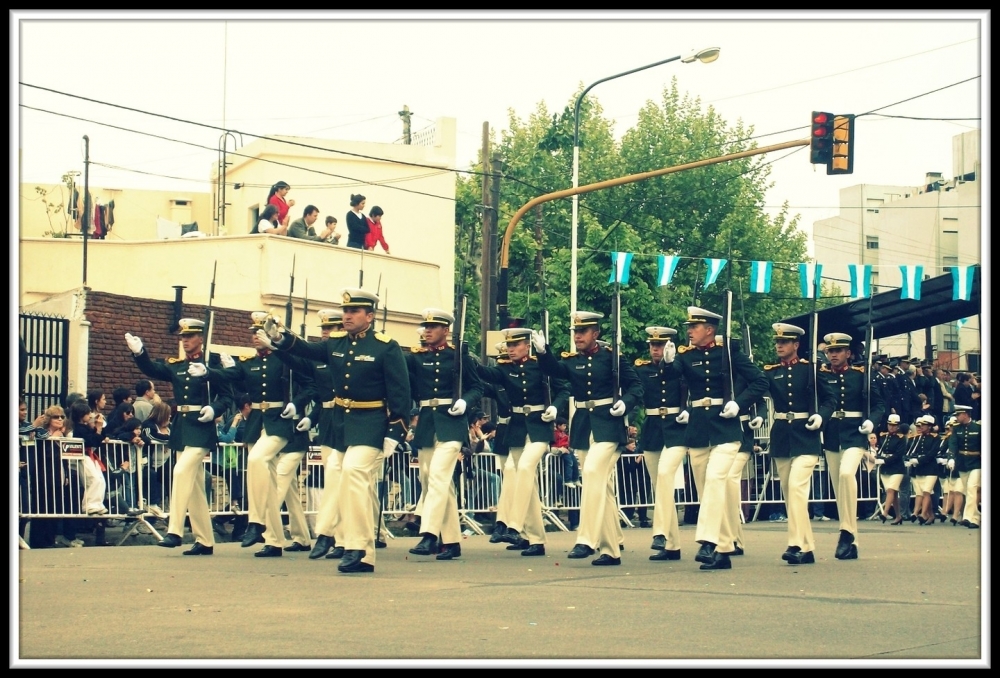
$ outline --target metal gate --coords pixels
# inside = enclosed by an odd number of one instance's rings
[[[23,394],[28,405],[29,421],[41,414],[49,406],[64,403],[68,394],[67,373],[67,360],[69,349],[69,319],[41,315],[19,314],[20,338],[23,343],[24,373]]]

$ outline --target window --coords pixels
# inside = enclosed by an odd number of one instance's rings
[[[866,236],[866,249],[871,250],[875,250],[879,249],[879,240],[877,236]]]

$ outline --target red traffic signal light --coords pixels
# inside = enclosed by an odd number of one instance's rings
[[[811,121],[810,154],[810,163],[815,164],[830,164],[833,155],[834,129],[834,116],[830,113],[813,111]]]

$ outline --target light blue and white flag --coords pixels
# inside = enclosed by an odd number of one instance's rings
[[[968,322],[968,318],[962,318],[956,321],[956,322],[958,329],[960,329]]]
[[[851,296],[853,299],[866,298],[870,297],[872,293],[871,287],[872,265],[850,264],[849,269],[851,284]]]
[[[753,261],[751,267],[751,271],[750,292],[766,294],[770,292],[771,283],[773,268],[773,262],[767,261]]]
[[[923,265],[910,266],[906,265],[899,265],[902,275],[901,299],[906,299],[921,300],[921,288],[923,277]]]
[[[822,295],[820,290],[822,265],[818,263],[801,263],[798,265],[800,274],[800,287],[802,298],[818,298]]]
[[[670,284],[679,262],[680,257],[675,255],[661,255],[658,256],[658,275],[657,282],[658,286],[664,286]]]
[[[633,255],[632,253],[612,252],[611,254],[612,268],[611,275],[609,279],[609,283],[619,283],[623,285],[627,285],[629,281],[630,267]]]
[[[727,263],[726,259],[705,258],[704,260],[707,265],[707,269],[704,287],[707,289],[710,286],[715,283],[719,275]]]
[[[953,300],[963,300],[967,301],[971,300],[974,277],[974,266],[954,266],[951,270],[953,281]]]

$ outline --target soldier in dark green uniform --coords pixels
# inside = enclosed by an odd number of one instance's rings
[[[798,356],[800,340],[806,330],[790,324],[778,323],[773,325],[775,350],[780,363],[765,366],[764,371],[769,383],[769,394],[775,409],[770,434],[769,454],[777,470],[788,516],[788,546],[781,558],[791,565],[811,564],[815,562],[815,544],[808,511],[808,499],[814,470],[822,450],[820,435],[823,421],[832,414],[836,403],[833,393],[826,383],[817,379],[813,365]]]
[[[459,358],[457,348],[447,342],[448,330],[455,317],[442,309],[428,308],[423,311],[423,335],[427,346],[413,348],[407,358],[412,399],[419,403],[420,411],[412,445],[417,448],[420,462],[422,492],[417,512],[421,517],[421,540],[409,553],[426,556],[435,555],[438,560],[448,560],[461,556],[460,541],[461,535],[456,491],[453,474],[462,446],[470,437],[466,408],[468,402],[478,403],[482,396],[481,384],[475,373],[475,363],[468,354]],[[456,384],[458,359],[463,361],[461,384]],[[438,536],[441,535],[442,548],[439,553]]]
[[[497,418],[496,423],[496,430],[491,447],[497,461],[497,472],[502,478],[493,531],[490,538],[490,543],[500,543],[505,541],[507,530],[506,520],[514,494],[516,469],[509,455],[509,447],[506,442],[506,433],[512,412],[505,388],[481,380],[484,398],[492,399],[495,405]],[[501,341],[494,346],[498,354],[497,361],[507,358],[507,341]]]
[[[204,363],[203,343],[204,321],[187,318],[179,320],[181,342],[186,357],[152,361],[143,347],[141,339],[127,332],[125,339],[139,369],[148,377],[171,382],[178,410],[171,423],[170,448],[179,454],[173,473],[168,534],[158,545],[172,548],[182,544],[185,518],[190,508],[190,527],[197,543],[184,555],[211,555],[215,545],[205,486],[204,458],[218,446],[217,429],[214,421],[216,414],[225,411],[231,404],[230,392],[222,383],[209,376]],[[212,353],[209,363],[214,367],[221,367],[220,357]]]
[[[688,306],[687,333],[691,345],[678,347],[676,357],[666,350],[664,356],[664,370],[675,369],[688,384],[689,405],[678,417],[678,421],[687,423],[685,439],[700,501],[696,539],[702,545],[695,559],[703,564],[701,570],[731,569],[730,553],[736,550],[727,518],[727,490],[728,476],[742,443],[743,433],[739,415],[762,397],[767,389],[767,378],[744,354],[728,351],[716,343],[716,335],[721,316],[701,308]],[[732,393],[737,374],[747,383],[740,393]]]
[[[506,519],[508,531],[504,538],[515,549],[520,549],[522,556],[545,556],[545,534],[537,476],[538,466],[553,437],[553,424],[561,408],[568,406],[569,386],[564,379],[552,379],[550,385],[536,358],[530,355],[530,328],[509,328],[502,331],[508,350],[508,357],[498,358],[496,368],[475,364],[477,376],[483,381],[503,387],[508,395],[511,411],[510,419],[505,431],[505,441],[514,464],[514,493]]]
[[[949,442],[949,457],[948,468],[958,470],[962,488],[965,493],[965,505],[962,524],[971,529],[979,529],[981,521],[979,506],[981,499],[981,437],[982,431],[981,424],[972,420],[972,407],[964,405],[955,405],[955,417],[958,423],[953,427]]]
[[[628,433],[625,421],[626,414],[642,403],[643,393],[641,381],[632,366],[621,356],[618,365],[620,392],[615,391],[614,350],[598,345],[602,313],[578,311],[571,319],[576,352],[563,353],[561,361],[555,358],[545,343],[545,338],[540,332],[532,331],[532,342],[543,370],[551,376],[569,381],[576,408],[570,427],[570,448],[585,451],[582,466],[583,485],[577,543],[567,556],[571,558],[585,558],[599,551],[599,557],[592,561],[592,565],[611,566],[621,565],[618,507],[610,480],[620,456],[620,448],[628,444]]]
[[[343,452],[340,491],[337,510],[343,531],[345,553],[338,568],[341,573],[373,572],[376,561],[374,511],[372,504],[374,471],[382,453],[391,454],[406,437],[407,415],[410,408],[410,386],[404,357],[398,342],[372,328],[378,295],[351,287],[341,292],[344,331],[333,332],[323,341],[309,343],[281,328],[270,318],[265,324],[265,331],[277,349],[326,365],[331,370],[335,396],[332,449]]]
[[[678,518],[675,503],[675,476],[687,453],[685,442],[685,426],[676,420],[682,408],[683,388],[680,374],[673,370],[663,371],[661,364],[666,346],[676,350],[673,340],[677,334],[676,329],[654,326],[647,329],[650,360],[637,359],[635,363],[636,371],[642,383],[645,417],[640,433],[638,444],[654,485],[653,538],[651,548],[656,552],[648,558],[655,561],[679,560],[681,556]]]

